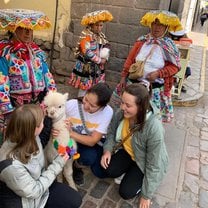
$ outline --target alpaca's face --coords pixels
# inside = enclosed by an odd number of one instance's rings
[[[46,106],[46,112],[49,117],[53,119],[55,119],[59,117],[60,115],[64,115],[65,113],[65,104],[58,103],[56,104],[52,103],[54,104]]]
[[[51,92],[53,93],[50,93],[45,97],[44,102],[47,114],[50,118],[55,119],[62,115],[65,115],[65,105],[68,95],[69,94],[64,94],[64,95],[60,93],[55,92]]]

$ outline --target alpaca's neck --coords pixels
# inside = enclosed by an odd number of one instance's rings
[[[58,118],[52,120],[53,124],[52,124],[54,129],[59,130],[59,134],[56,138],[60,145],[67,146],[70,136],[69,131],[66,126],[65,119],[66,121],[66,117],[65,112],[63,115],[58,117]]]
[[[52,120],[52,124],[54,129],[60,130],[66,126],[65,122],[66,118],[66,114],[64,113],[60,114],[57,118],[53,119]]]
[[[53,124],[54,124],[60,121],[61,120],[65,120],[66,119],[66,115],[67,114],[63,113],[61,114],[56,118],[53,119]]]

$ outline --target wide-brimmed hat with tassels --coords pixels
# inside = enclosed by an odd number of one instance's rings
[[[157,18],[161,24],[168,26],[168,31],[179,31],[183,29],[180,21],[177,15],[171,12],[164,10],[153,10],[148,12],[142,17],[142,18],[140,22],[143,26],[146,26],[151,27],[151,25]]]
[[[50,27],[52,25],[51,24],[48,18],[43,12],[31,10],[23,9],[0,9],[0,30],[8,30],[6,31],[14,32],[18,26],[19,27],[20,27],[28,29],[37,30],[46,29]]]
[[[99,10],[97,11],[93,11],[95,12],[88,13],[82,17],[81,24],[87,26],[93,24],[94,24],[101,21],[104,22],[111,21],[113,18],[112,14],[107,10]]]

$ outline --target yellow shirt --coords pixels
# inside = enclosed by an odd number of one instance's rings
[[[125,142],[124,141],[123,146],[125,150],[130,155],[133,161],[134,160],[135,162],[135,158],[131,143],[132,136],[129,136]],[[129,127],[129,119],[124,118],[122,132],[122,138],[125,138],[129,133],[130,132]]]

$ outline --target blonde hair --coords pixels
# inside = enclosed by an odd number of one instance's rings
[[[35,138],[35,133],[36,127],[40,127],[42,120],[43,122],[44,115],[42,110],[38,105],[32,104],[27,104],[19,107],[14,110],[12,114],[6,130],[6,140],[10,140],[11,142],[16,143],[15,147],[13,148],[7,156],[9,158],[13,157],[19,160],[23,163],[27,163],[31,157],[32,154],[37,154],[39,149]]]

